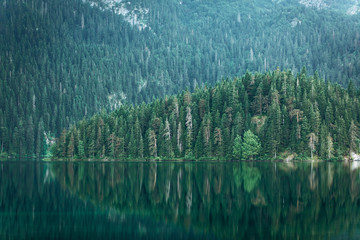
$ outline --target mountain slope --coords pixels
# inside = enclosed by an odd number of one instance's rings
[[[0,138],[1,152],[41,155],[44,151],[45,131],[59,137],[62,128],[69,126],[84,117],[91,116],[102,109],[109,110],[115,109],[124,103],[134,103],[149,102],[154,98],[176,93],[182,89],[194,90],[198,85],[213,84],[224,77],[242,74],[247,70],[263,72],[278,67],[298,72],[304,65],[311,74],[317,70],[320,76],[328,80],[346,85],[351,77],[355,85],[359,85],[360,66],[359,47],[360,43],[359,20],[357,16],[350,16],[327,10],[322,11],[285,1],[279,3],[267,0],[247,1],[189,1],[139,1],[123,2],[117,1],[117,5],[110,1],[50,0],[34,0],[30,1],[5,1],[0,6],[0,34],[5,37],[0,39]]]

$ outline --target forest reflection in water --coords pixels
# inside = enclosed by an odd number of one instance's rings
[[[114,238],[149,239],[162,238],[185,239],[191,238],[226,239],[332,239],[355,238],[359,237],[360,210],[360,174],[357,163],[330,162],[308,163],[238,162],[56,162],[52,163],[36,162],[1,162],[0,214],[0,238],[12,239],[39,238],[68,238],[79,239]]]

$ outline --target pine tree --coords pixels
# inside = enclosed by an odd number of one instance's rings
[[[186,123],[185,121],[186,129],[186,155],[192,155],[192,135],[193,123],[192,119],[191,108],[188,106],[186,109],[187,114],[186,115]]]
[[[234,141],[233,150],[233,157],[236,159],[241,159],[242,149],[242,140],[240,135],[237,135]]]
[[[179,121],[177,132],[177,148],[179,152],[180,156],[181,155],[183,150],[182,137],[182,129],[181,124]]]
[[[308,135],[309,139],[309,145],[308,145],[310,149],[311,155],[311,159],[313,159],[313,153],[314,153],[316,149],[316,145],[318,141],[318,138],[315,133],[311,132],[313,133],[311,133]]]
[[[358,128],[355,123],[352,119],[349,131],[349,146],[350,154],[351,156],[351,152],[357,152],[357,142],[359,138],[359,133]]]
[[[328,134],[327,139],[327,158],[330,159],[333,157],[334,148],[333,147],[333,138],[329,135],[331,134]]]
[[[130,157],[136,158],[137,156],[138,144],[137,146],[136,136],[133,129],[131,129],[129,137],[130,139],[128,146],[128,153]]]
[[[328,101],[326,109],[325,116],[326,125],[333,125],[334,123],[334,118],[332,104]]]
[[[89,135],[91,136],[89,137],[91,138],[87,139],[87,145],[88,153],[89,157],[90,157],[94,158],[96,153],[95,138],[95,128],[93,125],[91,131]]]
[[[328,158],[328,145],[327,147],[328,142],[328,138],[329,134],[326,125],[324,124],[326,123],[322,124],[320,132],[320,148],[319,155],[323,158]]]
[[[203,121],[203,135],[205,150],[205,152],[204,152],[206,156],[211,156],[212,152],[211,129],[211,118],[210,114],[206,114]]]
[[[125,141],[123,137],[116,137],[115,140],[115,157],[118,158],[124,158],[126,157],[125,152]]]
[[[203,122],[198,132],[198,136],[197,134],[195,145],[194,152],[196,158],[200,158],[200,157],[204,156],[204,144],[203,131],[204,131]]]
[[[111,133],[108,138],[108,147],[110,155],[110,157],[116,157],[115,150],[115,146],[116,138],[114,133]]]
[[[269,116],[268,120],[269,122],[267,130],[268,132],[268,137],[267,139],[270,144],[271,149],[270,150],[274,157],[275,158],[277,157],[278,149],[279,143],[280,145],[281,131],[281,114],[278,95],[276,90],[276,92],[274,92],[273,97],[272,104],[270,108]]]
[[[100,117],[98,121],[97,128],[97,132],[96,143],[95,148],[96,146],[95,152],[96,150],[95,154],[100,155],[101,155],[104,144],[103,132],[104,128],[104,122],[102,118]]]
[[[164,142],[166,150],[165,156],[168,157],[173,157],[174,155],[172,148],[171,137],[170,123],[169,122],[167,118],[165,121],[165,126],[163,136],[164,138]]]
[[[28,119],[26,129],[26,153],[30,155],[34,153],[34,140],[35,136],[34,131],[34,126],[32,117],[30,116]]]
[[[354,84],[351,78],[348,85],[348,89],[347,90],[350,97],[353,98],[355,96],[355,92],[356,92]]]
[[[311,112],[311,119],[310,119],[312,127],[312,131],[317,135],[319,135],[320,130],[321,118],[320,113],[317,107],[315,106]]]
[[[243,115],[239,112],[238,112],[235,117],[234,126],[234,133],[235,135],[239,135],[241,136],[243,135],[244,125],[244,119]]]
[[[148,134],[149,149],[149,153],[151,157],[157,157],[157,138],[154,130],[150,130]]]
[[[74,156],[75,145],[74,140],[74,135],[75,134],[71,133],[69,141],[67,148],[67,157],[72,159]]]
[[[45,146],[46,144],[44,136],[44,127],[42,119],[41,121],[40,119],[37,132],[36,149],[36,154],[37,158],[40,158],[43,154],[44,156],[45,150]]]
[[[58,144],[58,152],[60,153],[59,155],[64,158],[65,156],[66,158],[67,143],[66,139],[67,131],[64,129],[61,134]]]
[[[223,156],[223,135],[222,130],[218,127],[217,126],[214,130],[214,154],[217,156]]]
[[[144,156],[144,145],[142,135],[140,135],[140,137],[138,149],[138,156],[141,158],[145,157]]]
[[[82,140],[79,140],[78,149],[78,157],[81,159],[83,159],[87,156],[85,155],[84,142]]]
[[[253,105],[254,111],[257,114],[262,115],[263,113],[265,103],[266,99],[263,94],[263,84],[261,81],[258,87],[256,92],[256,96],[255,96]]]

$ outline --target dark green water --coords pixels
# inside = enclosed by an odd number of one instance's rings
[[[360,172],[355,163],[281,163],[259,162],[188,162],[184,163],[162,162],[130,162],[126,163],[104,162],[57,162],[53,163],[35,162],[0,162],[0,239],[360,239]]]

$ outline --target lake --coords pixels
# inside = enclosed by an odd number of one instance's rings
[[[0,171],[0,239],[241,239],[360,239],[360,171],[358,162],[300,162],[296,163],[266,162],[74,162],[2,161]]]

